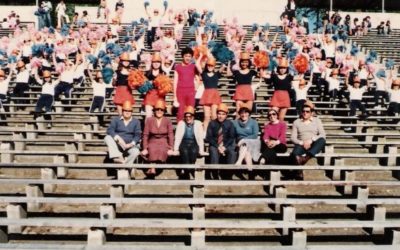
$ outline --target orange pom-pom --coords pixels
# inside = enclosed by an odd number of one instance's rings
[[[293,62],[293,65],[299,74],[303,74],[308,70],[309,66],[308,57],[303,54],[298,54],[295,58]]]
[[[202,56],[201,61],[203,61],[207,60],[208,50],[208,49],[205,45],[201,45],[194,48],[194,58],[197,60],[200,56],[200,54],[203,54],[203,58]]]
[[[159,75],[154,79],[153,84],[156,89],[157,87],[158,93],[160,96],[164,96],[168,93],[172,92],[173,90],[173,86],[172,81],[168,76],[164,75]]]
[[[143,85],[144,83],[147,79],[142,71],[135,69],[131,71],[130,72],[128,78],[128,85],[132,88],[137,88]]]
[[[254,65],[258,68],[267,68],[269,65],[269,57],[266,52],[267,51],[259,51],[254,54],[253,61]]]

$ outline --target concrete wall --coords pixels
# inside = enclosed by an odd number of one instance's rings
[[[9,14],[12,10],[16,12],[19,16],[20,14],[20,20],[24,22],[36,22],[37,20],[36,15],[35,17],[34,13],[36,10],[37,9],[36,6],[12,6],[6,5],[8,6],[0,5],[0,16],[1,20],[9,15]]]

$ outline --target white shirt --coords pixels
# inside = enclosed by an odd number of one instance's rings
[[[29,45],[24,45],[22,49],[22,56],[24,57],[28,57],[32,55],[32,49],[30,45],[28,44]]]
[[[65,82],[72,84],[73,82],[74,77],[74,73],[73,69],[69,70],[65,70],[65,71],[61,73],[60,77],[60,81]]]
[[[367,79],[368,75],[368,71],[364,68],[362,68],[362,69],[358,71],[358,75],[360,79]]]
[[[330,77],[328,77],[327,80],[329,87],[329,91],[331,91],[335,89],[338,90],[340,86],[340,81],[337,79]]]
[[[367,87],[365,86],[364,86],[360,88],[355,88],[351,86],[348,86],[348,89],[350,93],[350,100],[362,100],[362,97],[363,93],[367,91]]]
[[[294,87],[294,88],[296,95],[296,101],[302,100],[306,100],[307,98],[307,93],[310,87],[311,86],[307,85],[305,87],[301,89],[297,86]]]
[[[65,15],[66,7],[66,5],[61,3],[59,3],[58,5],[57,3],[56,11],[59,16],[61,16]]]
[[[84,76],[84,71],[86,68],[85,64],[83,63],[79,64],[78,64],[75,71],[74,79],[79,79],[80,77],[84,77],[85,75]]]
[[[400,89],[394,90],[395,89],[390,89],[388,90],[390,97],[390,102],[400,103]]]
[[[54,90],[57,85],[59,81],[55,81],[50,83],[48,82],[47,82],[43,84],[43,80],[39,81],[41,82],[37,82],[42,85],[42,89],[41,93],[44,94],[50,95],[54,96],[54,92],[56,92]]]
[[[8,78],[1,82],[0,83],[0,94],[5,95],[7,95],[8,88],[9,86],[10,79],[8,76]]]
[[[153,28],[154,27],[159,27],[161,23],[162,17],[161,15],[153,16],[155,15],[151,16],[150,20],[149,21],[149,29]]]
[[[18,83],[27,83],[29,82],[30,72],[26,69],[16,74],[16,80],[14,80]]]
[[[331,57],[331,58],[335,57],[335,52],[336,50],[335,43],[331,42],[333,43],[328,44],[327,43],[324,47],[326,57]]]
[[[99,83],[95,81],[93,81],[92,84],[93,92],[93,96],[96,96],[105,97],[107,85],[104,83]]]
[[[386,91],[389,87],[390,89],[390,81],[388,81],[388,79],[384,78],[386,79],[379,78],[375,78],[376,86],[376,91]]]

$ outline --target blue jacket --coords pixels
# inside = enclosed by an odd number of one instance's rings
[[[109,135],[114,138],[118,135],[119,136],[126,142],[124,143],[130,143],[137,144],[140,142],[141,136],[141,128],[140,123],[137,119],[133,118],[131,120],[126,127],[125,125],[122,117],[114,117],[111,122],[110,125],[107,130],[107,135]]]

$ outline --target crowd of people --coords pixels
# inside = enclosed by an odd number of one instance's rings
[[[383,65],[378,63],[376,53],[372,52],[366,55],[346,40],[352,32],[343,25],[331,30],[327,24],[324,34],[307,34],[307,29],[293,16],[295,5],[288,6],[288,14],[284,14],[281,28],[283,32],[278,41],[278,33],[271,37],[269,24],[261,25],[254,23],[252,39],[246,42],[247,30],[242,27],[235,18],[231,21],[223,20],[223,30],[213,21],[213,12],[206,9],[201,14],[194,9],[182,10],[170,10],[165,0],[163,10],[151,9],[150,3],[146,1],[144,6],[147,17],[133,22],[122,29],[120,15],[124,8],[123,1],[117,1],[116,14],[108,25],[92,24],[88,18],[73,27],[64,19],[65,9],[61,4],[57,6],[60,19],[63,24],[54,29],[47,24],[39,27],[16,28],[13,36],[0,38],[0,102],[2,111],[10,95],[9,90],[17,103],[27,103],[27,92],[33,84],[43,87],[34,112],[35,117],[51,112],[54,101],[60,100],[68,105],[75,87],[87,85],[93,88],[93,96],[90,112],[103,112],[107,98],[111,97],[119,115],[110,122],[105,140],[109,150],[109,156],[114,162],[132,164],[139,155],[148,162],[165,163],[169,157],[179,157],[182,163],[193,164],[199,155],[205,155],[204,142],[208,142],[209,163],[246,164],[250,170],[253,163],[278,164],[278,154],[287,152],[287,135],[286,113],[291,106],[295,106],[299,116],[293,123],[290,138],[295,147],[290,155],[291,163],[302,165],[322,151],[326,142],[324,129],[321,120],[316,116],[314,104],[307,98],[310,90],[322,100],[337,102],[348,102],[350,109],[349,116],[355,116],[358,108],[361,112],[361,119],[369,116],[362,95],[367,92],[375,96],[375,104],[388,109],[387,115],[398,116],[400,112],[400,81],[397,77],[398,67],[389,61]],[[269,102],[268,121],[265,125],[260,139],[260,128],[256,120],[251,117],[258,88],[263,84],[274,90]],[[229,77],[235,84],[235,109],[232,113],[223,102],[219,90],[219,82],[222,77]],[[143,126],[133,115],[133,106],[136,101],[131,91],[140,93],[143,97],[142,104],[146,119]],[[177,125],[174,133],[172,122],[166,115],[170,108],[166,103],[166,96],[169,92],[173,97],[172,105],[176,110]],[[195,38],[186,48],[180,45],[185,26],[190,26],[189,31]],[[108,13],[105,1],[101,1],[98,13],[101,17]],[[195,115],[200,105],[204,109],[203,121],[196,120]],[[175,57],[180,46],[182,62],[176,63]],[[163,27],[167,12],[172,27]],[[156,169],[147,169],[146,174],[153,177],[157,174]],[[190,173],[184,170],[177,172],[183,178],[187,178]],[[292,178],[302,178],[302,172],[295,172]],[[334,23],[338,20],[336,12],[329,22]],[[155,52],[147,52],[145,41]],[[227,173],[213,173],[216,179]],[[12,79],[17,84],[12,88],[8,88]],[[236,116],[234,120],[227,119],[229,114]]]

